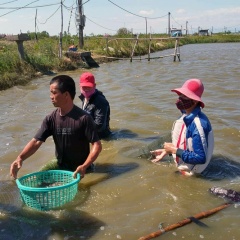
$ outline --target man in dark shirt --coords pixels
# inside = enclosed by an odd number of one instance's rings
[[[11,164],[10,175],[17,179],[17,174],[23,163],[23,161],[35,153],[45,140],[50,136],[52,136],[55,144],[55,152],[59,168],[67,170],[74,171],[74,178],[78,172],[83,178],[87,168],[91,166],[91,165],[97,158],[102,149],[101,143],[98,136],[95,124],[90,115],[85,112],[74,104],[73,102],[76,92],[75,82],[72,78],[66,75],[60,75],[53,78],[50,82],[50,97],[53,104],[57,109],[47,116],[44,119],[40,128],[34,137],[25,147],[14,162]],[[90,150],[90,142],[92,146]]]
[[[82,102],[82,109],[91,115],[97,127],[98,134],[101,139],[109,137],[111,133],[110,126],[109,127],[110,115],[110,107],[109,103],[103,93],[97,89],[96,88],[95,78],[93,74],[89,72],[84,72],[80,77],[80,88],[81,94],[79,97]]]

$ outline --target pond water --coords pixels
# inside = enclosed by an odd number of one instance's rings
[[[159,230],[160,222],[165,227],[178,222],[188,217],[224,204],[227,200],[212,195],[208,189],[214,186],[240,191],[240,150],[239,145],[240,141],[240,86],[239,69],[240,57],[239,53],[240,43],[227,43],[223,44],[196,44],[181,46],[181,62],[173,62],[173,57],[150,60],[134,61],[123,60],[102,64],[96,69],[91,69],[96,78],[97,88],[105,94],[111,105],[111,127],[115,134],[112,140],[102,140],[103,150],[96,162],[95,172],[87,174],[79,183],[79,190],[75,199],[60,209],[47,212],[41,212],[27,208],[19,199],[19,192],[15,182],[9,176],[9,167],[27,142],[34,136],[44,117],[54,109],[49,98],[49,82],[52,76],[44,76],[33,81],[26,86],[17,86],[0,93],[0,199],[0,239],[74,239],[111,240],[115,239],[134,240]],[[205,177],[187,177],[176,174],[176,168],[171,159],[166,159],[158,164],[153,164],[147,159],[149,151],[160,147],[163,142],[169,140],[173,121],[180,115],[175,106],[177,95],[169,90],[181,86],[188,78],[199,78],[203,81],[205,88],[203,99],[205,106],[203,110],[211,121],[215,138],[214,156]],[[207,229],[193,223],[168,232],[155,239],[212,239],[235,240],[240,239],[239,223],[240,224],[239,204],[233,204],[227,208],[201,221],[208,225]],[[52,139],[48,139],[35,154],[24,163],[18,175],[20,177],[26,174],[37,171],[45,164],[54,157],[54,147]],[[84,70],[79,70],[72,72],[66,72],[78,83],[79,76]],[[173,53],[172,48],[164,51],[151,54],[152,58]],[[74,103],[80,106],[80,101],[77,96]]]

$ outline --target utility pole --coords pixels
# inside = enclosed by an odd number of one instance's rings
[[[37,24],[36,22],[37,18],[37,10],[36,8],[35,21],[35,40],[38,41],[37,34],[37,28],[36,30]]]
[[[145,16],[146,29],[146,39],[147,37],[147,18]]]
[[[82,0],[78,0],[78,8],[79,20],[78,18],[79,22],[79,48],[82,49],[84,45],[83,32],[83,30],[85,26],[85,15],[83,15],[83,13]]]
[[[188,21],[186,21],[186,37],[188,34]]]
[[[168,12],[168,34],[170,37],[170,12]]]
[[[63,30],[63,5],[62,0],[61,1],[61,30],[59,40],[59,57],[62,58],[62,44]]]

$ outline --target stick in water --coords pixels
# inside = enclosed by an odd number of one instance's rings
[[[159,236],[166,232],[170,231],[177,228],[181,227],[188,224],[192,222],[191,217],[189,218],[187,218],[177,223],[171,225],[155,232],[148,234],[150,235],[144,236],[139,238],[139,240],[148,240]],[[230,203],[226,203],[222,205],[213,209],[203,212],[197,214],[193,216],[196,219],[200,219],[205,218],[221,210],[226,208],[231,205]]]

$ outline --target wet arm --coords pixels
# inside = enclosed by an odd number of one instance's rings
[[[24,159],[25,160],[35,153],[41,145],[42,143],[42,141],[39,141],[33,138],[24,148],[22,151],[18,156],[15,161],[11,164],[10,171],[10,175],[16,179],[17,177],[17,173],[21,167],[23,163]]]
[[[86,170],[97,158],[100,153],[102,149],[101,141],[97,141],[92,144],[92,147],[90,152],[85,162],[77,168],[73,175],[75,179],[78,172],[79,173],[80,173],[82,179],[84,177]]]

